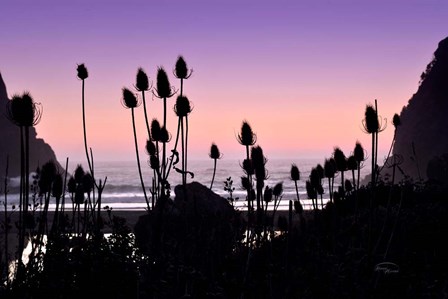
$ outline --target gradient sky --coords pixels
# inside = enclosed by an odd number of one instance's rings
[[[85,63],[90,75],[86,82],[86,98],[88,139],[96,160],[135,160],[130,110],[124,109],[120,103],[122,87],[133,88],[138,67],[143,67],[155,84],[157,67],[163,66],[170,76],[171,84],[177,88],[180,82],[171,74],[178,55],[183,55],[189,66],[194,69],[193,76],[185,82],[185,93],[194,104],[194,110],[190,116],[190,153],[192,158],[208,158],[209,145],[215,141],[226,158],[244,158],[244,150],[235,139],[243,120],[247,120],[255,132],[267,158],[328,158],[336,145],[349,155],[358,139],[368,149],[371,139],[363,132],[361,123],[366,105],[378,99],[379,113],[388,120],[403,107],[417,90],[420,75],[430,61],[439,41],[448,35],[448,1],[425,0],[379,1],[321,1],[247,1],[243,0],[165,1],[46,1],[1,0],[0,21],[0,70],[7,86],[9,96],[28,90],[37,101],[42,103],[44,111],[41,123],[37,126],[38,136],[44,138],[55,150],[58,160],[84,160],[81,103],[81,81],[76,78],[76,64]],[[391,124],[380,136],[380,159],[385,156],[393,135]],[[162,121],[162,101],[156,98],[149,101],[149,115]],[[145,139],[142,106],[137,109],[139,141],[142,155]],[[169,100],[168,128],[174,136],[177,121],[171,107],[176,102],[174,97]]]

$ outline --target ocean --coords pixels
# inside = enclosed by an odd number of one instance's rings
[[[138,173],[137,161],[97,161],[95,165],[95,178],[103,180],[107,177],[107,182],[102,195],[102,205],[110,207],[115,210],[145,210],[146,204]],[[298,186],[300,199],[305,209],[311,209],[311,200],[308,199],[305,184],[308,179],[311,169],[319,163],[323,165],[323,159],[300,159],[293,161],[289,159],[269,159],[266,165],[268,172],[268,178],[265,182],[265,186],[273,187],[278,183],[283,182],[283,195],[278,209],[288,209],[289,199],[296,199],[295,183],[290,179],[290,171],[292,163],[296,164],[300,170],[301,176]],[[240,164],[243,160],[229,159],[222,159],[217,161],[217,169],[212,190],[223,197],[228,199],[229,195],[224,189],[226,179],[231,177],[235,190],[232,197],[240,199],[235,201],[235,208],[244,209],[246,194],[241,187],[241,178],[244,174]],[[187,182],[196,181],[210,188],[213,171],[213,160],[209,159],[205,160],[188,160],[188,170],[194,173],[194,178],[187,177]],[[19,197],[16,191],[19,183],[19,178],[9,178],[8,209],[13,205],[18,205]],[[144,181],[148,196],[153,173],[146,161],[141,161]],[[172,170],[168,179],[171,185],[171,197],[174,197],[174,187],[181,182],[181,175]],[[81,164],[85,170],[89,169],[86,162],[69,161],[68,172],[73,173],[77,165]],[[324,192],[324,203],[329,200],[328,182],[325,178],[323,182]],[[4,210],[4,187],[2,183],[0,198],[0,210]],[[335,191],[340,184],[340,178],[337,173],[335,180]],[[70,196],[66,195],[66,208],[71,208]],[[368,170],[365,166],[361,171],[361,178],[368,174]],[[345,178],[352,179],[351,173],[346,172]],[[50,209],[54,208],[54,202],[50,204]],[[65,161],[61,161],[61,165],[65,165]]]

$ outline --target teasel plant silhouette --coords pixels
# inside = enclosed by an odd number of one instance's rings
[[[42,107],[40,103],[35,103],[29,92],[24,92],[21,96],[18,95],[14,95],[11,100],[7,102],[7,117],[11,122],[19,127],[20,131],[20,155],[21,159],[20,166],[21,171],[20,182],[19,209],[19,237],[18,256],[21,257],[24,248],[25,240],[25,218],[28,214],[30,182],[29,181],[29,156],[30,152],[29,143],[29,128],[36,125],[40,122],[42,115]],[[21,278],[24,273],[24,266],[21,258],[20,257],[18,260],[18,269],[16,273],[17,277]]]
[[[159,67],[157,72],[156,85],[155,89],[153,89],[153,95],[158,98],[163,100],[163,123],[162,127],[167,128],[167,99],[172,97],[177,91],[171,86],[166,72],[163,67]],[[161,174],[164,180],[166,179],[167,166],[166,153],[166,142],[162,142],[162,159],[160,164],[161,170]],[[162,181],[162,185],[161,187],[163,196],[165,193],[165,185]]]
[[[359,141],[357,141],[354,148],[353,155],[355,158],[357,165],[357,179],[355,187],[357,191],[358,189],[359,191],[360,183],[360,171],[363,166],[364,166],[364,162],[366,161],[366,152]]]
[[[148,197],[146,193],[146,189],[143,178],[142,173],[139,154],[137,136],[135,121],[135,116],[134,109],[140,106],[141,102],[139,100],[129,89],[124,87],[122,90],[122,103],[123,107],[131,110],[132,122],[136,155],[137,164],[139,175],[141,185],[148,211],[151,209]]]
[[[328,158],[330,159],[325,159],[324,164],[324,175],[328,180],[328,186],[330,201],[332,203],[334,202],[333,199],[334,181],[335,175],[337,171],[336,167],[336,163],[334,159],[332,158]]]
[[[303,212],[303,207],[300,201],[299,191],[298,186],[298,182],[300,179],[300,171],[297,165],[296,164],[292,164],[291,167],[290,174],[290,178],[293,182],[294,181],[297,199],[298,200],[294,201],[294,206],[297,213],[301,215]]]
[[[147,140],[145,148],[147,153],[149,157],[148,163],[151,169],[153,169],[152,187],[150,188],[151,198],[151,209],[154,209],[156,200],[157,200],[158,196],[158,182],[160,181],[159,162],[158,157],[158,153],[156,153],[156,146],[153,141],[152,138],[147,139]],[[154,160],[158,162],[155,164]]]
[[[210,190],[212,190],[215,177],[217,164],[217,160],[221,159],[222,157],[223,156],[218,147],[215,143],[212,143],[211,147],[210,148],[209,157],[214,160],[214,165],[212,178],[210,186]]]
[[[316,170],[318,178],[319,178],[319,182],[318,186],[317,191],[320,197],[321,203],[321,207],[323,210],[324,206],[323,199],[324,190],[323,186],[322,181],[324,177],[324,169],[321,164],[317,164],[316,166]]]
[[[188,115],[192,112],[193,108],[188,98],[184,96],[178,96],[174,107],[174,111],[178,117],[178,130],[173,154],[176,150],[179,136],[179,127],[180,125],[181,141],[181,155],[182,159],[181,164],[182,166],[180,171],[176,168],[177,171],[181,173],[182,177],[182,183],[184,187],[186,184],[186,176],[188,172],[193,176],[187,169],[187,153],[188,131]],[[184,119],[185,121],[185,127],[184,124]]]
[[[85,105],[85,81],[89,75],[87,68],[84,64],[78,64],[77,69],[77,76],[82,82],[82,111],[83,127],[84,147],[89,170],[91,174],[93,179],[94,185],[98,193],[98,197],[99,198],[95,199],[95,188],[93,191],[93,201],[97,203],[98,209],[97,213],[99,222],[100,220],[101,205],[102,193],[106,185],[107,181],[107,175],[104,180],[100,179],[98,184],[95,177],[95,171],[93,149],[88,147],[87,139],[87,135]],[[100,224],[98,221],[97,225],[97,233],[100,229]]]
[[[180,80],[180,96],[184,96],[183,89],[183,85],[184,81],[190,78],[193,73],[193,70],[188,68],[187,64],[183,56],[179,55],[176,62],[174,72],[175,77]],[[183,152],[184,152],[185,160],[183,158],[183,172],[184,170],[183,177],[183,184],[186,185],[186,175],[188,171],[188,131],[189,127],[188,122],[188,118],[189,112],[184,116],[185,120],[185,141],[184,139],[185,144]]]
[[[262,221],[262,203],[264,182],[268,179],[268,172],[266,168],[267,159],[264,155],[262,148],[259,146],[255,146],[251,148],[251,159],[253,167],[256,180],[256,198],[257,210],[256,208],[257,214],[257,225],[260,225]]]
[[[248,209],[249,215],[253,207],[251,201],[252,180],[254,172],[253,164],[250,158],[250,148],[255,145],[257,138],[256,134],[253,131],[250,125],[247,121],[243,121],[241,128],[240,134],[238,134],[237,139],[239,143],[245,147],[246,151],[246,158],[243,162],[243,169],[247,175],[248,181],[247,197],[248,205]]]
[[[336,170],[341,173],[341,197],[344,198],[345,196],[345,186],[344,173],[347,169],[347,159],[345,155],[342,150],[338,147],[334,147],[333,157],[336,164]]]

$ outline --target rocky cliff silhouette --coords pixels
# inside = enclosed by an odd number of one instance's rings
[[[6,106],[9,99],[8,99],[6,86],[0,72],[0,178],[4,177],[5,173],[7,156],[9,157],[9,177],[20,176],[20,132],[19,128],[8,120],[6,116]],[[51,147],[42,139],[37,137],[37,133],[35,127],[30,127],[30,172],[35,171],[38,166],[41,166],[49,160],[54,160],[62,172],[62,168],[57,161],[55,154]]]
[[[403,108],[400,115],[402,124],[397,130],[396,140],[393,152],[403,157],[403,163],[401,167],[407,175],[409,175],[415,179],[427,179],[427,163],[436,157],[440,157],[444,154],[448,153],[448,37],[439,42],[438,47],[434,54],[433,60],[429,63],[425,71],[422,73],[419,88],[409,101],[407,106]]]

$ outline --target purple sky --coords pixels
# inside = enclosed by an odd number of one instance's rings
[[[258,141],[268,158],[288,157],[292,160],[310,157],[323,158],[330,156],[336,145],[349,155],[358,139],[368,149],[370,137],[360,129],[365,105],[378,99],[380,114],[389,120],[404,106],[418,87],[419,76],[431,59],[439,41],[448,35],[448,1],[440,1],[223,1],[37,1],[3,0],[0,15],[0,70],[11,95],[28,90],[44,108],[43,118],[37,129],[39,135],[52,145],[59,159],[83,160],[81,104],[80,95],[81,83],[76,77],[76,64],[85,63],[91,75],[86,81],[88,139],[97,160],[134,160],[134,152],[130,112],[120,105],[121,87],[133,87],[137,67],[143,67],[155,84],[157,66],[163,66],[170,76],[171,84],[178,89],[179,83],[171,73],[177,56],[182,54],[195,73],[185,84],[185,93],[194,104],[194,110],[190,117],[190,153],[193,158],[206,158],[211,142],[216,142],[226,158],[243,158],[245,152],[235,139],[243,120],[249,121],[258,136]],[[389,126],[380,136],[380,158],[386,154],[393,134],[393,127]],[[155,99],[149,103],[149,116],[162,119],[161,100]],[[142,150],[145,140],[142,107],[137,110],[139,140]],[[168,128],[174,136],[176,118],[170,107],[168,118]],[[171,108],[175,100],[174,96],[168,104]]]

